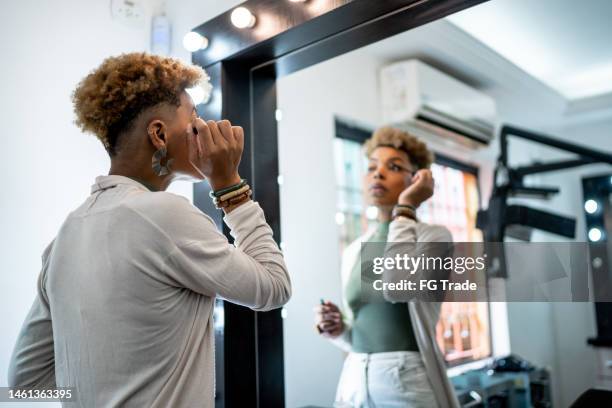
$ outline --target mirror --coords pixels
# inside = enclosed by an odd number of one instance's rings
[[[433,384],[423,364],[420,335],[415,309],[391,302],[372,308],[354,292],[354,274],[360,282],[355,244],[382,232],[383,242],[391,228],[384,220],[390,209],[379,201],[394,187],[389,184],[394,172],[419,170],[412,136],[436,155],[430,168],[434,183],[433,195],[418,205],[416,215],[420,225],[443,225],[455,242],[482,242],[483,232],[476,227],[478,211],[488,206],[494,183],[494,172],[500,151],[499,126],[507,122],[609,153],[612,149],[608,80],[611,76],[612,51],[603,41],[610,29],[602,16],[612,12],[608,3],[596,2],[587,10],[572,2],[497,1],[486,3],[280,78],[277,83],[282,248],[292,275],[293,298],[283,310],[286,407],[436,406],[430,391],[448,392],[443,383]],[[596,335],[596,316],[592,302],[504,302],[497,300],[489,302],[443,302],[430,337],[441,352],[451,388],[463,406],[556,407],[569,406],[582,392],[599,384],[598,351],[586,342]],[[529,242],[588,242],[581,189],[581,178],[611,170],[608,165],[596,164],[526,176],[525,185],[557,185],[561,191],[548,198],[512,198],[512,203],[524,203],[576,219],[575,237],[569,238],[537,230],[529,230]],[[338,306],[344,318],[355,324],[353,337],[347,342],[326,338],[315,325],[315,310],[325,301]],[[569,154],[514,139],[509,145],[513,167],[541,161],[569,159]],[[366,155],[363,144],[384,125],[411,136],[387,136]],[[519,263],[508,258],[508,276]],[[398,139],[402,149],[388,147]],[[504,279],[492,279],[490,284],[504,284]],[[418,232],[427,235],[427,226]]]

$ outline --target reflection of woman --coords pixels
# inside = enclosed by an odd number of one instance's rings
[[[439,303],[414,302],[394,303],[383,301],[368,301],[361,291],[361,269],[360,254],[361,242],[449,242],[453,239],[446,228],[418,222],[413,211],[433,194],[433,180],[429,167],[433,157],[423,143],[405,132],[387,127],[377,130],[366,144],[366,153],[369,160],[368,171],[364,179],[364,186],[371,203],[378,208],[378,225],[347,247],[343,257],[342,269],[344,317],[335,303],[327,302],[317,307],[315,321],[321,334],[349,353],[345,361],[336,396],[337,402],[346,402],[355,407],[459,407],[458,402],[446,374],[444,362],[437,347],[434,330],[439,310]]]
[[[204,121],[197,116],[195,106],[185,89],[196,84],[204,72],[177,60],[140,53],[110,57],[80,83],[74,94],[77,123],[85,130],[91,131],[102,141],[111,159],[109,175],[98,175],[86,200],[68,216],[57,235],[45,251],[35,299],[16,344],[10,364],[8,380],[9,386],[38,388],[75,387],[73,395],[78,407],[214,407],[214,343],[213,310],[216,295],[257,310],[267,310],[285,304],[292,291],[284,260],[259,205],[250,199],[250,187],[242,182],[237,171],[243,148],[243,130],[225,121]],[[215,204],[226,212],[224,219],[235,239],[235,246],[219,233],[213,221],[185,198],[165,191],[172,181],[185,174],[201,179],[200,171],[206,177],[215,193]],[[191,156],[188,141],[196,140],[202,153]]]

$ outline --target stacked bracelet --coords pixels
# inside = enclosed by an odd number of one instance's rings
[[[250,190],[250,185],[246,184],[236,190],[230,191],[222,195],[215,197],[214,200],[220,202],[228,200],[231,198],[236,197]]]
[[[209,195],[212,198],[216,208],[220,209],[241,203],[247,200],[251,197],[252,193],[250,186],[249,186],[244,178],[239,183],[226,188],[210,192]]]
[[[408,204],[396,204],[395,207],[402,208],[406,208],[411,209],[411,210],[416,212],[417,208],[415,206]]]
[[[209,196],[214,199],[215,198],[223,196],[223,195],[228,193],[239,189],[246,185],[247,185],[247,181],[245,179],[241,179],[241,181],[237,184],[218,190],[209,192]]]
[[[397,204],[399,205],[395,205],[392,211],[392,219],[394,219],[400,216],[404,216],[412,219],[417,222],[416,211],[416,207],[406,204]]]
[[[215,198],[214,203],[217,209],[221,209],[247,201],[251,197],[252,193],[250,186],[247,190],[237,195],[222,200]]]

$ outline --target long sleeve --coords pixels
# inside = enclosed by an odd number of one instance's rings
[[[45,250],[42,257],[42,268],[38,278],[37,295],[22,327],[10,360],[8,374],[8,386],[13,387],[34,387],[38,388],[49,387],[55,387],[55,366],[53,334],[51,316],[48,299],[46,295],[45,284],[48,260],[54,241],[52,241]]]
[[[342,350],[346,352],[350,352],[352,348],[352,331],[351,322],[345,319],[343,320],[345,328],[341,335],[335,338],[330,338],[329,341],[336,346]]]
[[[406,217],[399,217],[390,223],[389,233],[387,240],[389,244],[398,243],[443,243],[452,244],[452,236],[446,227],[438,225],[430,225],[422,223],[418,223],[411,219]],[[440,246],[447,252],[449,246]]]
[[[256,202],[250,201],[240,206],[225,216],[224,220],[231,230],[235,245],[230,244],[225,236],[218,232],[210,219],[204,215],[193,220],[202,223],[199,237],[192,236],[189,240],[179,243],[166,260],[165,273],[182,285],[196,292],[210,296],[218,295],[227,300],[260,311],[270,310],[284,305],[291,297],[291,284],[282,254],[273,238],[273,234],[265,219],[263,211]]]
[[[448,229],[442,226],[419,223],[406,217],[397,217],[390,225],[387,244],[385,250],[385,257],[390,258],[407,255],[413,257],[435,258],[439,257],[443,258],[452,254],[452,237]],[[421,279],[443,279],[448,277],[448,271],[442,268],[427,270],[427,276],[425,276],[426,270],[421,267],[409,273],[405,270],[397,270],[393,269],[385,270],[383,274],[383,282],[399,282],[404,279],[417,282]],[[412,300],[417,296],[420,300],[439,301],[445,294],[441,291],[423,291],[385,290],[384,295],[386,300],[393,302],[404,302]]]

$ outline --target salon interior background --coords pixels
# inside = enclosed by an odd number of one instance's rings
[[[2,93],[0,110],[3,126],[1,172],[4,177],[1,218],[4,237],[2,241],[0,285],[0,386],[6,385],[6,368],[17,333],[34,297],[42,250],[54,236],[67,213],[89,193],[89,187],[95,176],[108,172],[108,159],[95,137],[81,134],[74,125],[70,93],[79,79],[108,56],[130,51],[150,51],[151,35],[151,17],[164,12],[172,24],[171,55],[190,60],[190,55],[181,45],[182,36],[192,28],[239,4],[240,0],[177,0],[165,1],[142,0],[142,18],[127,22],[111,16],[111,0],[60,0],[52,2],[23,0],[0,3],[0,14],[6,17],[0,28],[3,62],[0,66]],[[561,405],[575,397],[578,387],[594,375],[595,358],[584,339],[595,334],[593,307],[588,304],[519,304],[509,307],[510,347],[525,357],[546,364],[557,364],[555,370],[560,372]],[[612,150],[612,112],[599,109],[589,112],[589,106],[583,105],[585,112],[566,116],[567,99],[518,68],[506,69],[508,83],[491,87],[487,92],[496,98],[498,109],[504,120],[608,151]],[[581,174],[597,174],[598,169],[592,166],[541,176],[542,184],[559,185],[565,194],[545,205],[563,213],[580,215],[582,210]],[[350,56],[320,69],[343,69],[344,64],[362,67],[353,74],[362,75],[377,62],[359,55],[361,64],[355,65]],[[524,152],[526,162],[532,159],[555,157],[555,152],[530,146],[528,150],[518,142],[513,148]],[[279,85],[288,91],[313,73],[306,72],[288,78]],[[484,164],[481,170],[483,204],[488,197],[490,177]],[[189,183],[177,183],[170,190],[192,198],[192,188]],[[577,216],[577,240],[586,241],[583,216]],[[537,343],[521,337],[520,333],[542,332],[541,341]],[[280,100],[296,110],[301,105]],[[432,47],[445,47],[433,40]],[[456,25],[441,30],[459,30]],[[441,22],[438,26],[454,24],[450,21]],[[321,90],[312,88],[313,98]],[[345,74],[342,80],[351,81]],[[288,108],[284,116],[292,114]]]

